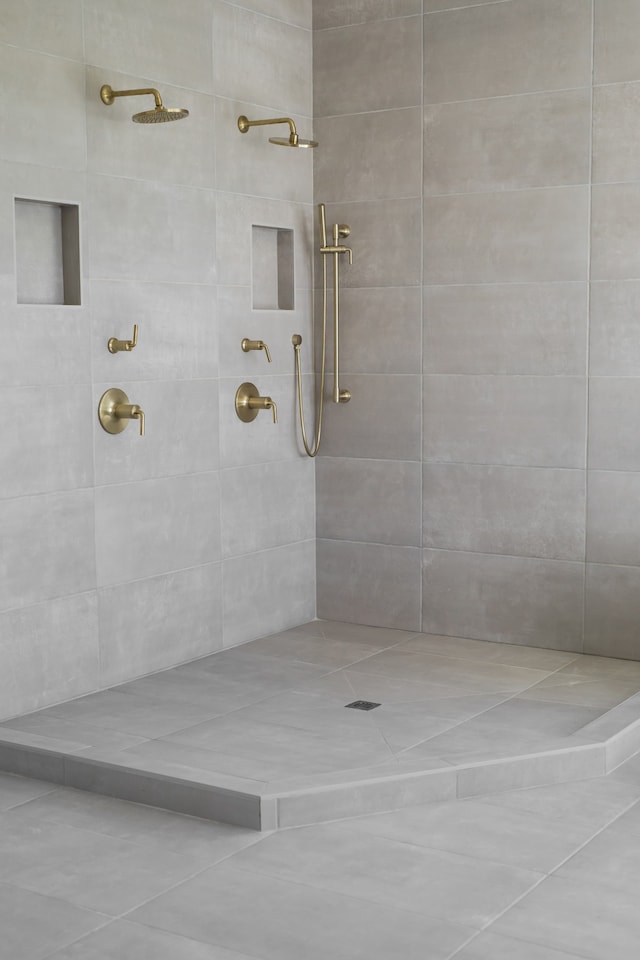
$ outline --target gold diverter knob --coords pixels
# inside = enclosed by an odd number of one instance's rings
[[[101,425],[105,431],[111,434],[120,433],[126,429],[129,420],[139,420],[139,435],[144,437],[145,429],[145,414],[138,404],[130,404],[127,395],[121,390],[117,388],[111,388],[104,393],[99,402],[98,414]]]
[[[274,424],[278,423],[276,403],[269,397],[261,397],[258,389],[252,382],[245,382],[238,388],[235,398],[235,407],[237,415],[242,421],[246,423],[251,422],[256,419],[260,410],[270,409],[272,411]]]

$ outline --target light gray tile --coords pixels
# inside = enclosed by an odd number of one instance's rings
[[[627,184],[615,184],[595,185],[592,189],[592,212],[591,245],[592,280],[606,280],[637,279],[640,275],[640,257],[637,249],[635,228],[640,210],[640,184],[635,183]]]
[[[222,646],[221,564],[207,565],[147,580],[138,580],[99,591],[101,685],[105,686],[210,654]]]
[[[565,739],[549,742],[549,752],[545,752],[545,744],[538,739],[538,748],[529,746],[525,751],[520,750],[515,757],[480,763],[471,762],[469,766],[459,769],[457,780],[457,796],[461,798],[481,796],[540,785],[599,777],[605,773],[605,759],[604,748],[600,745],[579,746],[573,749],[562,749]],[[531,754],[523,757],[522,752]]]
[[[633,281],[619,282],[604,282],[594,283],[591,288],[590,319],[590,372],[592,376],[636,376],[640,368],[640,283]]]
[[[591,471],[589,475],[589,487],[587,529],[587,557],[589,561],[600,564],[605,563],[640,566],[640,549],[638,545],[639,530],[634,526],[639,514],[640,500],[640,474],[634,473]]]
[[[344,541],[319,540],[317,544],[318,568],[318,614],[323,617],[417,631],[420,627],[420,552],[416,548]]]
[[[584,558],[585,471],[579,471],[458,464],[425,464],[423,498],[425,546],[434,548],[569,560],[580,560]]]
[[[455,637],[421,634],[404,642],[401,648],[420,652],[433,653],[458,660],[475,660],[483,662],[492,662],[536,669],[554,671],[574,661],[577,655],[553,650],[544,650],[539,648],[518,646],[508,644]]]
[[[38,385],[42,387],[51,384],[83,384],[88,378],[91,348],[87,314],[83,307],[71,307],[67,305],[47,305],[43,311],[42,305],[15,304],[15,284],[12,276],[10,280],[11,291],[7,299],[11,301],[4,304],[1,292],[2,312],[0,324],[3,334],[12,344],[11,350],[4,351],[0,359],[0,375],[3,386],[25,387]],[[69,351],[69,343],[74,343],[74,349]]]
[[[314,490],[314,466],[306,459],[292,462],[286,461],[256,465],[249,470],[244,467],[221,471],[222,552],[224,557],[242,555],[299,541],[311,540],[315,537]]]
[[[340,293],[340,364],[343,372],[360,374],[415,374],[421,372],[422,291],[418,286],[383,287],[345,288]],[[333,371],[333,356],[330,347],[326,371]],[[316,330],[321,326],[321,313],[317,312]],[[332,323],[330,299],[328,309],[328,325]],[[317,305],[317,310],[321,312],[321,305]]]
[[[427,283],[471,283],[569,281],[586,280],[588,264],[588,191],[586,187],[574,186],[543,189],[426,198],[424,202],[424,276]]]
[[[311,34],[309,30],[263,16],[229,3],[216,3],[214,10],[214,40],[213,79],[216,95],[251,102],[256,101],[256,92],[260,90],[260,101],[263,105],[263,112],[260,117],[289,115],[288,111],[308,117],[311,117]],[[246,136],[267,136],[266,131],[259,128],[250,130]],[[299,151],[303,155],[297,158],[304,161],[306,151]],[[241,135],[236,129],[238,141]]]
[[[637,425],[640,414],[640,378],[606,377],[592,377],[590,381],[589,398],[589,465],[591,469],[633,471],[640,471],[640,442],[638,438]]]
[[[4,773],[0,775],[0,810],[5,811],[26,803],[56,790],[52,784],[24,778],[9,774]]]
[[[319,538],[385,543],[409,546],[421,546],[420,518],[421,486],[421,464],[386,460],[362,460],[321,457],[316,462],[317,504],[317,534]]]
[[[0,541],[2,545],[0,556],[0,610],[25,606],[47,599],[84,592],[96,588],[95,573],[93,518],[93,493],[89,489],[0,501]],[[37,554],[25,549],[25,543],[37,543]]]
[[[315,597],[313,587],[315,580],[315,556],[314,541],[310,540],[242,557],[225,560],[223,564],[224,604],[223,638],[225,646],[231,646],[308,621],[315,614]]]
[[[3,738],[8,742],[30,744],[52,750],[60,748],[60,744],[66,744],[69,753],[81,753],[84,748],[97,747],[114,752],[142,742],[142,738],[103,729],[86,724],[54,718],[50,715],[42,716],[38,713],[31,713],[24,716],[19,716],[4,722],[0,727]]]
[[[636,180],[640,179],[640,167],[637,157],[637,149],[638,145],[633,136],[640,114],[640,83],[623,83],[594,88],[593,168],[593,182],[615,182]]]
[[[322,4],[315,4],[313,11],[313,30],[344,26],[350,24],[374,20],[415,15],[422,13],[422,5],[420,0],[348,0],[323,0]]]
[[[47,18],[42,18],[39,0],[26,0],[18,5],[8,5],[4,11],[0,28],[0,40],[5,43],[31,50],[37,50],[70,59],[83,60],[82,12],[82,0],[54,0],[46,6],[49,14]]]
[[[424,454],[426,461],[500,463],[506,466],[527,466],[585,468],[585,380],[577,377],[503,377],[442,375],[424,377],[425,404],[424,411]]]
[[[584,565],[578,563],[439,551],[425,551],[423,598],[423,628],[426,632],[526,644],[565,650],[581,650]]]
[[[420,107],[413,107],[353,115],[322,118],[316,122],[315,135],[322,147],[314,163],[314,191],[317,196],[328,202],[367,200],[420,196],[422,172],[420,167],[422,126]],[[335,156],[340,155],[340,164],[336,167]]]
[[[0,886],[0,917],[3,933],[3,948],[13,960],[42,960],[51,955],[51,951],[65,946],[82,936],[104,925],[107,918],[102,914],[79,908],[53,898],[40,895],[3,882]]]
[[[424,360],[426,373],[540,375],[582,375],[585,371],[588,310],[586,283],[525,284],[516,283],[449,286],[428,286],[424,288]]]
[[[92,691],[99,684],[99,663],[97,601],[94,592],[51,601],[0,614],[0,700],[2,717],[14,716]]]
[[[243,0],[242,6],[259,13],[302,27],[311,28],[312,24],[312,5],[311,0],[273,0]]]
[[[105,486],[96,489],[96,540],[98,583],[103,587],[220,560],[219,501],[218,474],[208,473],[188,476]]]
[[[586,618],[585,627],[585,652],[605,656],[613,656],[632,659],[640,659],[640,643],[638,636],[637,626],[640,615],[640,568],[609,565],[587,564]]]
[[[591,98],[589,89],[521,96],[430,105],[425,108],[424,194],[461,193],[569,185],[589,182],[589,171]],[[512,148],[505,151],[505,143],[510,143]]]
[[[619,889],[625,892],[635,888],[639,880],[640,866],[637,844],[630,843],[629,831],[618,822],[592,839],[588,844],[574,854],[557,872],[558,878],[588,882],[596,876],[608,895]]]
[[[338,30],[315,32],[314,40],[314,114],[318,117],[415,106],[421,103],[421,78],[422,56],[421,21],[418,17],[403,18],[345,26]],[[382,61],[385,65],[384,71],[377,68]]]
[[[596,0],[595,9],[594,81],[598,84],[640,80],[640,73],[632,38],[640,27],[640,12],[633,0]]]
[[[533,6],[526,0],[515,0],[510,3],[477,5],[425,17],[425,92],[430,102],[462,100],[585,86],[591,83],[591,3],[587,0],[540,0]]]
[[[159,83],[165,82],[178,84],[198,90],[211,91],[213,79],[211,73],[212,51],[212,7],[206,0],[196,0],[191,4],[188,17],[169,0],[143,0],[133,7],[125,0],[115,0],[106,7],[97,0],[87,0],[84,6],[85,57],[89,63],[144,77],[154,78]],[[116,101],[117,105],[108,109],[128,109],[129,103],[137,105],[138,101]],[[111,82],[106,76],[104,82]]]
[[[487,931],[482,933],[455,956],[462,960],[572,960],[575,956],[536,944],[528,943],[518,939],[514,939]]]

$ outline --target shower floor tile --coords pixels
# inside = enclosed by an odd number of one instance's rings
[[[264,828],[373,812],[428,800],[440,800],[476,789],[481,792],[605,773],[608,744],[617,739],[616,763],[640,747],[640,664],[563,652],[316,620],[297,628],[0,724],[0,769],[196,814]],[[357,699],[381,704],[369,713],[344,708]]]

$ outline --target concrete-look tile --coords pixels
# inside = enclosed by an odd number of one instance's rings
[[[481,763],[472,762],[458,771],[457,782],[457,794],[459,798],[481,796],[540,785],[602,777],[605,772],[605,754],[602,745],[583,745],[568,749],[563,748],[567,738],[559,738],[546,743],[538,739],[538,747],[517,751],[515,756],[493,761],[487,756],[488,762]],[[523,734],[523,744],[527,744],[527,738]]]
[[[345,26],[335,30],[319,31],[314,34],[314,115],[318,117],[358,113],[419,105],[421,101],[422,48],[421,21],[419,17],[402,18]],[[385,65],[384,70],[378,70],[381,62]]]
[[[218,375],[218,349],[216,323],[216,291],[214,286],[148,282],[91,280],[90,285],[94,380],[98,382],[121,381],[210,379]],[[127,340],[132,337],[134,322],[139,325],[139,344],[134,351],[111,354],[106,347],[110,337]]]
[[[188,17],[169,0],[143,0],[132,7],[128,0],[113,0],[107,8],[97,0],[85,0],[84,13],[85,56],[88,63],[111,68],[120,72],[155,79],[158,83],[167,82],[211,93],[213,79],[211,73],[212,51],[212,8],[208,0],[196,0],[191,4]],[[124,101],[126,107],[136,101]],[[103,82],[111,82],[106,76]]]
[[[351,203],[327,204],[326,215],[328,225],[334,222],[347,223],[351,228],[351,234],[348,241],[353,250],[353,264],[349,265],[343,257],[340,272],[340,282],[345,287],[389,286],[396,287],[419,284],[421,280],[420,248],[422,231],[420,199],[409,199],[366,201]]]
[[[431,103],[589,86],[591,74],[591,0],[538,0],[534,7],[526,0],[515,0],[510,3],[476,5],[425,17],[425,92]]]
[[[588,311],[587,302],[588,289],[586,283],[519,284],[521,283],[448,286],[428,286],[424,288],[424,370],[428,373],[539,375],[582,375],[585,371]]]
[[[212,562],[220,559],[219,482],[217,473],[207,473],[187,476],[104,486],[96,489],[96,554],[99,586],[103,587]]]
[[[18,5],[6,5],[0,25],[0,41],[19,47],[40,51],[69,59],[83,60],[82,7],[82,0],[52,0],[47,6],[48,17],[42,18],[39,0],[26,0]]]
[[[321,118],[315,124],[315,137],[322,146],[314,166],[314,193],[328,202],[368,200],[418,196],[421,191],[421,148],[422,126],[420,107],[413,107],[353,115]],[[340,156],[339,167],[335,162],[336,155]]]
[[[116,99],[113,105],[105,106],[99,94],[105,79],[105,67],[86,67],[86,95],[88,169],[90,173],[203,187],[214,187],[214,98],[210,95],[162,83],[161,95],[165,107],[188,109],[189,116],[186,122],[145,126],[132,122],[132,113],[153,109],[154,101],[152,97]],[[149,82],[137,72],[133,75],[117,73],[109,69],[108,83],[115,90],[148,88]]]
[[[429,105],[425,109],[425,127],[424,180],[425,194],[446,194],[557,186],[586,183],[589,179],[591,95],[589,89],[582,89],[520,96]],[[505,150],[505,142],[511,143],[513,149]]]
[[[429,461],[491,463],[512,466],[558,467],[584,469],[586,453],[585,379],[576,377],[510,377],[432,375],[424,377],[424,458]]]
[[[547,822],[557,819],[577,825],[584,824],[595,833],[617,817],[637,799],[637,792],[633,786],[617,781],[610,776],[586,781],[562,783],[490,795],[482,799],[484,803],[535,814]]]
[[[51,955],[51,951],[66,946],[80,937],[104,925],[108,920],[103,914],[80,908],[51,897],[40,895],[3,882],[0,886],[0,922],[3,933],[3,948],[13,960],[43,960]]]
[[[288,136],[288,125],[251,129],[243,136],[237,126],[238,116],[243,115],[251,119],[263,119],[266,107],[233,99],[215,97],[215,126],[216,184],[218,189],[234,193],[301,202],[311,202],[313,189],[312,150],[274,150],[268,136]],[[285,112],[294,120],[300,139],[319,139],[312,128],[312,121],[308,116],[292,115],[288,105]]]
[[[93,468],[91,450],[91,439],[94,417],[89,385],[84,384],[73,387],[73,403],[69,398],[69,386],[31,387],[0,387],[0,402],[5,410],[7,419],[0,456],[0,498],[6,498],[88,487],[93,484]]]
[[[344,26],[356,23],[422,14],[422,5],[421,0],[347,0],[323,0],[322,4],[315,4],[313,11],[313,30]]]
[[[640,473],[610,472],[592,470],[589,474],[588,510],[587,519],[587,559],[594,563],[640,566],[640,548],[638,541],[640,530],[636,525],[640,512]]]
[[[100,652],[101,686],[112,684],[210,654],[222,646],[221,564],[207,565],[147,580],[138,580],[99,591]]]
[[[503,643],[444,636],[436,636],[428,634],[420,634],[399,645],[400,649],[412,650],[418,652],[433,653],[454,659],[473,660],[525,667],[542,670],[554,671],[574,661],[576,654],[530,647],[519,646]]]
[[[424,198],[424,279],[429,284],[562,281],[586,280],[588,263],[588,227],[589,189],[580,185],[555,188]],[[510,4],[494,4],[503,8]]]
[[[117,920],[98,931],[83,938],[72,945],[55,954],[55,960],[112,960],[117,957],[135,957],[139,960],[253,960],[246,955],[220,947],[199,942],[188,936],[183,937],[125,920]]]
[[[32,305],[15,303],[15,281],[12,275],[8,283],[11,288],[8,299],[12,302],[5,303],[1,293],[2,283],[0,279],[0,301],[2,305],[2,315],[0,319],[0,329],[7,342],[11,342],[11,350],[3,351],[0,357],[0,378],[3,386],[25,387],[63,384],[80,384],[88,379],[91,347],[87,311],[82,307],[71,307],[67,305]],[[74,350],[69,350],[69,343],[74,343]]]
[[[640,184],[636,183],[595,185],[592,189],[591,266],[592,279],[597,281],[608,280],[637,279],[640,275],[640,258],[636,242],[636,226],[640,208]]]
[[[568,675],[560,671],[526,690],[528,699],[564,703],[610,709],[619,705],[637,693],[637,680],[633,679],[626,681],[606,678],[600,679]]]
[[[388,460],[364,460],[331,458],[322,456],[316,462],[316,485],[317,537],[327,540],[346,540],[394,544],[421,547],[420,513],[421,509],[421,467],[419,463]]]
[[[267,656],[285,660],[292,660],[332,667],[344,667],[362,660],[391,645],[393,641],[385,637],[385,631],[380,631],[383,639],[367,641],[356,638],[321,637],[313,636],[297,628],[254,641],[245,647],[261,656]],[[292,701],[297,707],[301,707],[301,699],[296,695]],[[280,706],[282,701],[280,697],[272,704],[277,710]],[[310,688],[304,695],[308,697],[314,696]]]
[[[640,616],[640,568],[636,567],[592,564],[587,564],[585,639],[584,649],[586,653],[634,659],[640,658],[640,641],[637,628]]]
[[[637,844],[629,842],[629,830],[618,822],[606,829],[575,854],[557,871],[556,877],[568,880],[588,881],[595,877],[604,888],[620,889],[624,892],[637,888],[640,877],[640,857]]]
[[[423,630],[430,633],[495,640],[566,650],[580,650],[582,646],[582,620],[584,568],[583,563],[426,550],[424,561],[423,612]]]
[[[143,738],[108,730],[77,722],[54,718],[50,714],[45,717],[36,712],[11,719],[0,725],[3,741],[14,743],[22,742],[52,750],[57,749],[56,744],[67,743],[69,752],[80,753],[86,748],[97,747],[114,752],[143,742]]]
[[[415,461],[420,459],[420,430],[421,420],[420,399],[421,377],[410,375],[341,375],[340,386],[351,391],[352,397],[348,404],[325,404],[322,454],[326,456],[392,460]]]
[[[633,0],[595,0],[594,83],[601,84],[640,80],[640,76],[635,49],[632,38],[640,27],[640,12]]]
[[[95,690],[99,682],[99,659],[97,605],[95,593],[85,593],[0,614],[0,717],[15,716]]]
[[[312,28],[312,0],[263,0],[243,0],[242,6],[246,8],[292,25],[308,28]]]
[[[259,552],[252,555],[223,560],[223,596],[224,608],[223,637],[225,646],[231,646],[308,621],[315,615],[315,547],[313,539]]]
[[[615,84],[594,88],[593,169],[593,181],[597,183],[629,181],[640,179],[640,166],[637,156],[638,141],[634,138],[635,131],[640,115],[640,82]],[[620,135],[624,130],[624,136]]]
[[[74,170],[84,170],[86,165],[84,66],[76,62],[3,44],[0,62],[0,78],[5,95],[0,106],[0,122],[3,132],[0,159],[30,164],[36,157],[39,163],[46,166],[59,166]],[[32,82],[35,76],[39,82]]]
[[[591,377],[589,392],[589,467],[594,470],[640,471],[640,442],[637,431],[638,417],[640,413],[640,377]]]
[[[568,560],[584,560],[585,471],[456,464],[424,464],[423,508],[424,512],[424,546],[442,549]]]
[[[213,190],[95,175],[90,175],[88,213],[91,242],[89,265],[91,278],[163,282],[210,283],[215,278],[215,202]],[[113,210],[119,211],[119,216],[113,217]]]
[[[134,382],[118,377],[118,385],[128,396],[129,402],[138,404],[145,412],[145,438],[140,438],[137,420],[129,423],[125,434],[114,436],[105,431],[94,414],[94,448],[96,483],[98,485],[214,471],[219,465],[218,422],[218,385],[216,380],[148,381]],[[111,382],[94,383],[94,405],[97,410],[101,396],[111,386]]]
[[[590,372],[592,376],[636,376],[640,367],[640,281],[602,282],[592,284],[590,307]]]
[[[0,554],[0,610],[26,606],[47,599],[81,593],[95,588],[94,532],[93,527],[93,492],[88,489],[0,501],[0,540],[2,547]],[[37,554],[25,549],[25,544],[34,542],[37,538]]]
[[[318,540],[317,545],[318,568],[317,599],[319,616],[387,627],[396,627],[407,630],[420,630],[420,552],[418,548],[370,543],[357,543],[346,541]]]
[[[378,647],[382,649],[408,640],[415,635],[413,631],[406,631],[361,625],[353,623],[319,619],[302,625],[296,629],[311,636],[324,638],[328,640],[353,640]]]
[[[459,960],[575,960],[576,955],[558,951],[553,949],[487,931],[482,933],[454,956]]]
[[[287,461],[255,465],[249,470],[245,467],[221,471],[222,556],[227,557],[236,556],[300,541],[312,540],[315,536],[314,489],[314,465],[306,459],[297,461]]]
[[[421,358],[420,345],[422,321],[422,291],[418,286],[346,288],[340,292],[340,361],[342,372],[360,374],[419,374],[421,370]],[[333,368],[333,357],[330,350],[327,359],[327,371],[331,372]],[[327,324],[331,323],[331,305],[329,300]],[[321,326],[321,313],[317,312],[316,326]]]
[[[310,118],[312,111],[311,88],[311,31],[267,17],[225,2],[218,2],[214,8],[214,42],[213,79],[216,95],[252,103],[256,101],[256,92],[260,90],[260,102],[277,117],[294,113]],[[266,130],[259,128],[250,130],[247,136],[267,136]],[[236,127],[235,133],[239,141],[241,135]],[[310,138],[302,130],[300,136]]]
[[[399,954],[409,960],[424,960],[424,943],[429,943],[430,960],[444,960],[470,936],[471,928],[446,923],[405,910],[365,902],[353,896],[353,885],[347,896],[277,879],[224,865],[213,868],[139,909],[130,917],[133,921],[241,951],[270,960],[293,960],[302,956],[309,960],[325,960],[328,955],[343,960],[360,953],[376,960]],[[251,925],[244,922],[247,901],[253,905]],[[331,924],[325,921],[330,914]]]
[[[522,939],[595,960],[602,960],[614,956],[632,956],[636,948],[640,929],[636,898],[632,891],[619,891],[603,903],[603,889],[593,877],[587,882],[549,877],[494,924],[492,930],[497,933]]]
[[[56,791],[54,785],[9,774],[4,773],[0,775],[0,811],[5,811]]]

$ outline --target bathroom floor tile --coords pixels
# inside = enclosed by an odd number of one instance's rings
[[[19,806],[41,796],[53,793],[58,789],[53,784],[27,779],[9,774],[0,773],[0,812]]]

